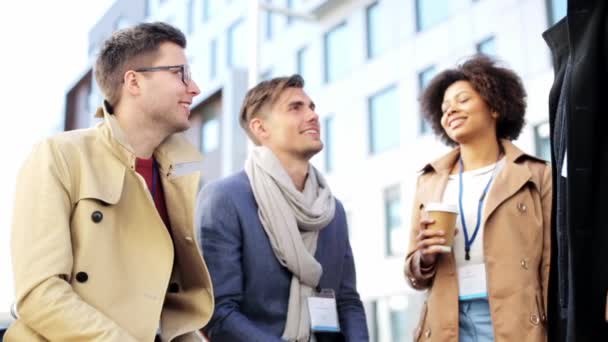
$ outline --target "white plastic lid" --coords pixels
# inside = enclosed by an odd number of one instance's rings
[[[435,202],[431,202],[426,205],[425,208],[426,211],[440,211],[449,212],[453,213],[458,214],[458,210],[457,206],[452,204]]]

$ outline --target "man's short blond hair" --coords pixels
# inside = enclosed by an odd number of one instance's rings
[[[295,74],[289,77],[279,77],[261,82],[247,92],[240,111],[239,120],[241,126],[245,131],[251,140],[258,146],[259,142],[249,128],[249,124],[252,119],[263,114],[262,112],[273,106],[286,88],[304,88],[304,80],[300,75]]]

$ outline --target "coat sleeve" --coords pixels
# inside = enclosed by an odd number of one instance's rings
[[[415,289],[422,290],[429,288],[435,275],[435,267],[423,270],[420,264],[420,255],[416,243],[416,238],[420,231],[421,208],[418,198],[420,182],[420,176],[417,181],[411,217],[410,237],[405,262],[404,273],[407,280],[411,287]]]
[[[263,342],[283,341],[282,339],[259,328],[240,311],[240,306],[242,301],[244,276],[242,266],[242,240],[241,227],[236,209],[230,197],[229,191],[221,188],[215,183],[203,188],[199,196],[197,206],[197,221],[200,225],[199,242],[213,282],[215,299],[215,309],[211,320],[203,330],[207,337],[214,342],[258,341]]]
[[[365,311],[356,288],[356,274],[354,260],[350,244],[348,240],[348,233],[346,229],[343,233],[346,239],[346,247],[344,257],[343,271],[340,288],[337,297],[337,306],[341,329],[346,341],[369,341]]]
[[[19,173],[16,186],[16,195],[11,238],[11,249],[19,320],[36,333],[48,340],[57,341],[77,340],[96,341],[136,341],[131,335],[106,316],[84,301],[73,290],[69,282],[72,277],[73,260],[70,229],[70,219],[72,207],[70,196],[70,189],[78,184],[71,184],[67,166],[61,154],[50,139],[35,147]]]
[[[543,301],[545,316],[547,312],[549,279],[551,255],[551,228],[552,206],[552,172],[550,166],[545,166],[542,179],[541,192],[541,200],[543,219],[543,244],[542,257],[539,270],[543,296]]]

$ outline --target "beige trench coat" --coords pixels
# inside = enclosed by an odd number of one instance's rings
[[[214,305],[211,279],[196,242],[193,211],[200,178],[199,165],[201,156],[180,133],[170,137],[153,153],[159,166],[173,238],[160,217],[143,178],[134,170],[135,158],[114,116],[104,113],[104,122],[94,128],[62,133],[39,144],[24,165],[18,177],[11,243],[17,305],[19,317],[7,331],[4,341],[152,341],[160,326],[163,341],[184,341],[199,340],[198,332],[210,319]]]
[[[529,342],[546,341],[546,310],[550,255],[550,226],[552,193],[551,170],[546,163],[524,153],[508,141],[502,140],[506,161],[505,166],[497,175],[488,196],[482,219],[485,223],[483,245],[487,275],[488,297],[496,342]],[[458,159],[460,150],[456,149],[450,153],[425,167],[418,180],[412,219],[412,231],[405,266],[405,274],[411,286],[417,289],[429,289],[428,298],[423,308],[418,326],[414,334],[414,341],[430,341],[453,342],[458,341],[459,322],[457,276],[453,254],[441,255],[430,277],[422,277],[418,266],[419,258],[416,249],[415,238],[419,231],[419,222],[425,203],[441,200],[451,169]]]

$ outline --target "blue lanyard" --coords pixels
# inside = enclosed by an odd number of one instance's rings
[[[484,201],[490,185],[494,177],[494,174],[498,164],[498,162],[495,166],[491,176],[482,193],[479,199],[477,211],[477,220],[475,228],[472,235],[470,240],[467,228],[463,208],[462,202],[463,194],[463,183],[462,179],[463,167],[463,163],[462,158],[459,158],[459,207],[460,217],[464,235],[465,241],[465,260],[470,260],[470,250],[473,243],[478,233],[480,227],[481,221],[481,213]]]

